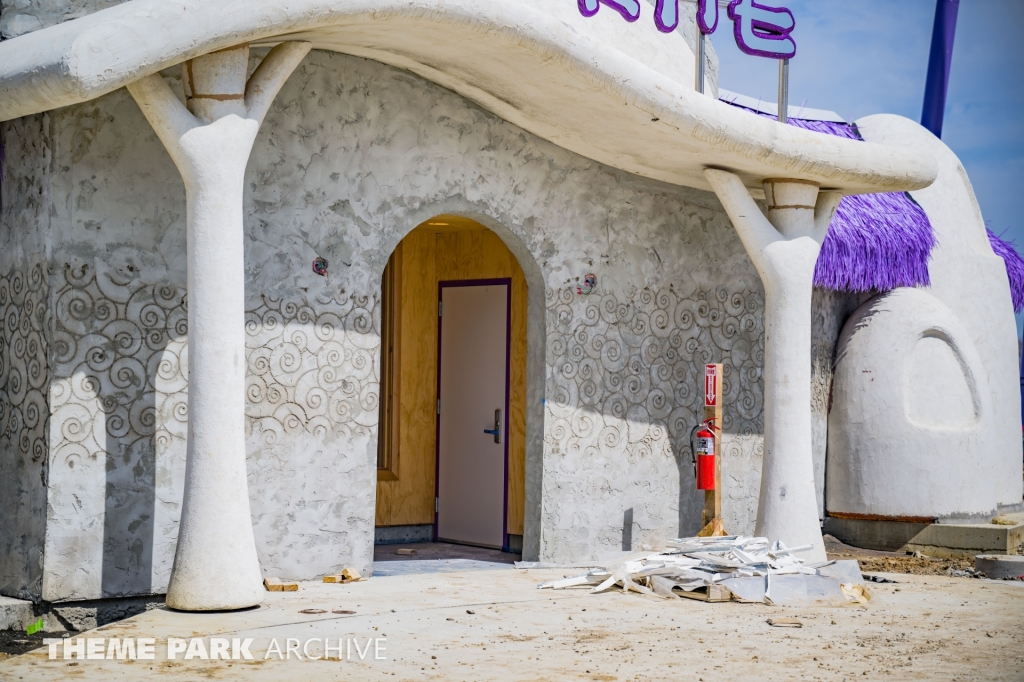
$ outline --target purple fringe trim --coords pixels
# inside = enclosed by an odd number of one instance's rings
[[[1013,305],[1015,313],[1020,313],[1024,308],[1024,260],[1012,243],[1004,240],[993,233],[990,229],[986,228],[989,241],[996,255],[1000,256],[1004,261],[1008,276]]]
[[[923,209],[907,193],[882,193],[878,194],[847,196],[842,199],[823,243],[814,274],[814,286],[848,292],[886,291],[899,287],[926,286],[930,284],[928,261],[936,242],[933,229]],[[853,124],[789,118],[789,124],[800,128],[853,140],[863,140]],[[753,112],[768,118],[776,118],[768,114]]]

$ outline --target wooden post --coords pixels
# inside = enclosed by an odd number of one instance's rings
[[[721,465],[722,459],[723,393],[723,364],[706,364],[704,376],[704,420],[713,420],[715,439],[715,489],[705,491],[705,503],[702,519],[703,528],[699,536],[722,536],[727,534],[723,526],[721,506],[722,494],[722,484]]]

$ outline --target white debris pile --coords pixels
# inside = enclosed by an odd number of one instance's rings
[[[867,603],[868,598],[857,561],[831,561],[809,565],[795,555],[812,547],[806,546],[789,548],[779,541],[770,546],[768,539],[759,537],[730,536],[683,538],[667,542],[665,551],[635,553],[615,559],[580,575],[538,584],[539,589],[560,589],[590,585],[592,593],[604,592],[614,587],[671,598],[687,597],[704,601],[740,601],[787,605]]]

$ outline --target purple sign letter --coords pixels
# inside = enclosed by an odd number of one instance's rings
[[[734,33],[737,46],[746,54],[777,59],[790,59],[796,55],[796,45],[790,34],[795,26],[794,17],[788,9],[772,7],[755,0],[733,0],[728,9],[729,16],[734,22]]]
[[[659,31],[666,33],[671,33],[678,27],[679,21],[679,17],[678,0],[657,0],[655,11],[655,23]]]
[[[719,18],[719,10],[717,0],[698,0],[696,17],[698,26],[701,33],[705,35],[710,35],[716,30]]]
[[[656,0],[655,21],[657,28],[662,32],[671,34],[678,26],[680,18],[678,6],[679,0]],[[697,23],[701,33],[708,35],[714,32],[718,24],[719,12],[717,0],[697,0]]]
[[[634,22],[639,19],[641,8],[638,0],[578,0],[578,6],[582,15],[586,17],[591,17],[597,14],[600,5],[603,4],[616,11],[625,19],[630,22]]]

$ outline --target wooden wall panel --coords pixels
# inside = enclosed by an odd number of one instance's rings
[[[509,502],[507,520],[509,533],[522,535],[525,497],[525,409],[527,288],[525,278],[516,259],[497,235],[475,223],[461,220],[459,225],[441,230],[424,225],[412,231],[401,243],[401,294],[400,408],[398,481],[378,481],[377,526],[432,524],[434,516],[436,412],[437,332],[437,294],[439,281],[512,277],[512,328],[509,423]]]
[[[400,421],[396,472],[399,480],[377,482],[378,500],[376,526],[428,524],[433,522],[434,505],[436,381],[436,326],[437,306],[434,234],[414,230],[402,241],[401,260],[400,359],[399,363],[400,379],[398,417]]]

